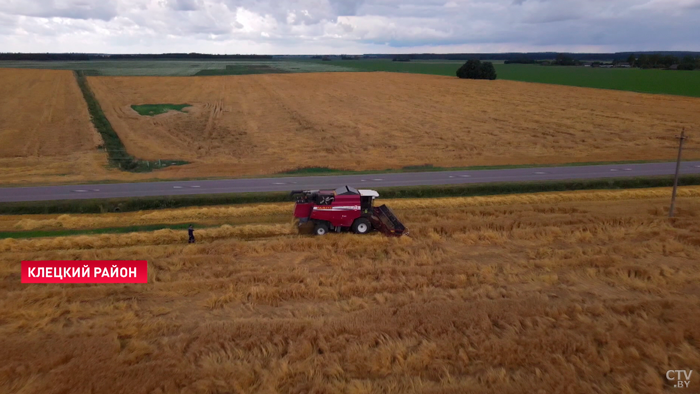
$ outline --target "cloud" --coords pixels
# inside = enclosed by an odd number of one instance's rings
[[[284,53],[350,53],[458,51],[470,51],[595,50],[653,50],[676,49],[700,50],[700,29],[694,28],[700,18],[700,0],[329,0],[130,0],[1,0],[0,5],[0,51],[48,51],[145,52]]]
[[[329,0],[331,7],[334,11],[336,16],[351,16],[356,15],[358,9],[365,0]]]
[[[199,9],[198,2],[195,0],[167,0],[167,6],[174,10],[179,11],[195,11]]]
[[[16,17],[0,13],[0,35],[12,34],[13,33],[17,23]]]
[[[72,19],[95,19],[108,21],[117,15],[115,4],[116,1],[110,0],[101,0],[97,1],[91,0],[3,0],[0,4],[0,12],[17,15],[46,18],[57,17]]]

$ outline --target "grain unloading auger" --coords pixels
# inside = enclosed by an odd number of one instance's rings
[[[409,233],[408,229],[401,223],[390,208],[385,205],[374,207],[374,200],[379,196],[378,192],[371,190],[358,190],[348,186],[343,186],[335,190],[320,190],[292,191],[291,195],[296,197],[294,216],[299,222],[299,226],[313,224],[313,232],[317,235],[324,235],[331,231],[340,232],[346,230],[350,230],[357,234],[366,234],[374,230],[378,231],[388,236],[400,237]]]

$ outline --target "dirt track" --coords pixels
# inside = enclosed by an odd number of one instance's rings
[[[89,79],[110,120],[132,153],[143,158],[185,159],[196,163],[186,168],[171,169],[181,174],[220,175],[266,174],[308,166],[361,170],[395,168],[411,165],[457,166],[633,160],[674,159],[674,137],[684,125],[691,129],[700,121],[700,99],[503,81],[470,81],[438,76],[383,73],[328,73],[187,78],[131,77],[93,77]],[[129,107],[133,104],[154,104],[159,103],[192,104],[187,113],[170,113],[154,117],[141,117]],[[689,145],[686,158],[700,157],[700,151]]]

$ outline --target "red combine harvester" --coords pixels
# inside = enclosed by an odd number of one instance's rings
[[[378,192],[371,190],[358,190],[348,186],[344,186],[334,190],[291,191],[291,195],[296,197],[296,203],[294,215],[299,221],[299,227],[312,222],[314,226],[313,232],[317,235],[324,235],[331,231],[339,232],[350,229],[357,234],[367,234],[374,229],[388,236],[397,236],[408,235],[408,231],[389,208],[385,205],[378,207],[373,206],[374,199],[379,196]]]

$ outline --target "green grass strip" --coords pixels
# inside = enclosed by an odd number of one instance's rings
[[[135,172],[148,172],[160,168],[168,167],[174,165],[182,165],[188,163],[183,161],[151,161],[139,160],[128,154],[123,143],[104,113],[98,101],[89,87],[84,71],[75,71],[74,75],[83,95],[89,111],[93,125],[102,136],[104,143],[104,147],[107,152],[110,164],[124,171]]]
[[[170,111],[175,111],[184,112],[183,109],[192,106],[188,104],[147,104],[145,105],[132,105],[131,108],[135,110],[139,115],[146,116],[153,116],[166,113]]]
[[[202,69],[193,76],[219,76],[242,75],[262,74],[285,73],[289,73],[289,71],[268,65],[228,65],[223,69]]]
[[[242,193],[130,198],[24,202],[4,203],[0,204],[0,214],[32,214],[89,213],[123,212],[179,208],[185,207],[261,203],[288,202],[293,201],[287,192],[267,192],[263,193]],[[495,195],[587,190],[633,189],[642,188],[669,187],[673,185],[673,176],[620,178],[580,180],[528,182],[467,184],[458,185],[377,188],[381,198],[427,198]],[[679,186],[700,185],[700,175],[686,175],[679,178]]]
[[[406,166],[399,169],[389,169],[360,171],[340,169],[335,169],[327,167],[304,167],[292,170],[282,172],[272,175],[279,177],[303,175],[356,175],[377,174],[419,172],[467,171],[527,168],[573,167],[584,166],[607,165],[641,164],[650,163],[665,163],[669,160],[637,160],[635,161],[612,161],[590,162],[577,162],[554,164],[528,164],[506,165],[488,165],[457,167],[441,167],[430,164]]]
[[[0,232],[0,239],[4,239],[11,238],[15,239],[30,238],[53,237],[84,235],[115,234],[120,234],[136,232],[147,232],[165,229],[182,230],[187,230],[189,223],[187,224],[179,224],[167,225],[163,224],[157,225],[132,226],[112,228],[88,229],[57,230],[33,231]],[[200,229],[218,226],[209,226],[193,223],[196,229]]]

